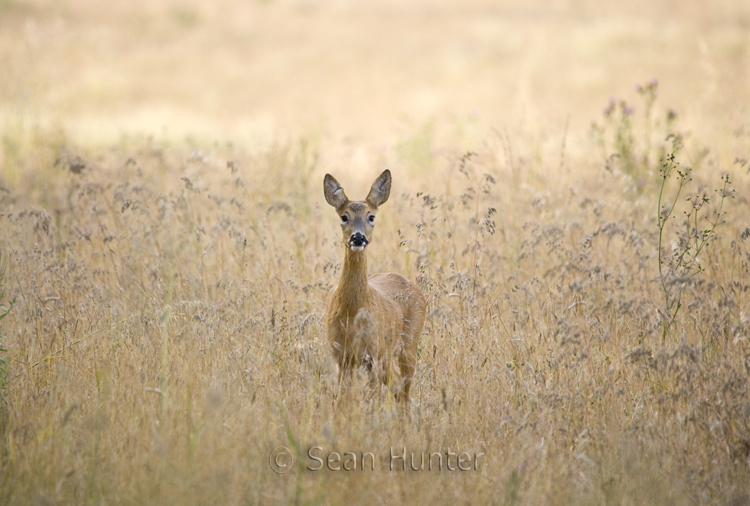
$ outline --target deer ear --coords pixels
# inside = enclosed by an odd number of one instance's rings
[[[373,184],[366,200],[372,206],[377,209],[381,205],[386,202],[390,194],[391,182],[391,175],[389,170],[385,170],[375,181]]]
[[[324,193],[326,201],[332,206],[337,209],[341,208],[348,200],[343,189],[333,176],[326,174],[324,180]]]

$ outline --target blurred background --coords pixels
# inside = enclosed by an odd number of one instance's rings
[[[591,149],[586,133],[611,98],[636,101],[635,85],[659,78],[660,102],[674,109],[696,134],[713,136],[721,144],[749,133],[748,108],[750,101],[750,2],[730,0],[711,1],[633,0],[613,2],[586,0],[531,1],[445,0],[392,1],[228,0],[209,2],[166,0],[102,2],[90,0],[0,0],[0,127],[6,136],[23,129],[53,129],[76,143],[104,145],[127,136],[149,136],[179,142],[187,138],[255,146],[304,137],[365,149],[420,136],[468,149],[499,131],[534,136],[542,146],[548,137],[558,151],[564,131],[570,150]]]

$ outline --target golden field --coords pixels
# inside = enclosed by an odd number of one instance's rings
[[[750,4],[742,2],[595,2],[383,1],[65,2],[0,1],[0,504],[750,504]],[[333,173],[352,198],[363,198],[375,177],[387,167],[394,174],[391,196],[381,209],[368,256],[370,272],[399,271],[420,286],[429,302],[411,403],[403,407],[359,373],[348,396],[341,393],[325,329],[325,300],[339,280],[344,253],[338,217],[323,199],[323,175]],[[274,459],[277,447],[288,448],[295,461],[285,473],[286,458]]]

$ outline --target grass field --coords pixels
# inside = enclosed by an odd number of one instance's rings
[[[36,2],[0,2],[0,504],[52,504],[750,504],[750,5],[742,2],[523,2],[293,2]],[[325,326],[325,300],[339,280],[344,255],[337,215],[323,200],[323,175],[332,172],[351,197],[364,198],[371,182],[386,167],[394,174],[391,198],[381,209],[368,256],[370,272],[397,271],[415,281],[430,301],[410,404],[403,410],[384,389],[371,390],[360,373],[349,396],[341,395]]]

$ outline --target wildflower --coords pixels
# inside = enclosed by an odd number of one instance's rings
[[[614,98],[610,98],[608,105],[604,110],[603,108],[603,114],[606,116],[610,116],[614,110],[616,104],[616,100]]]

